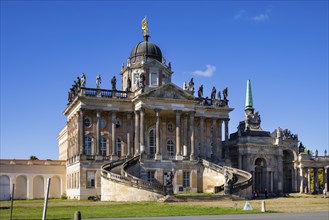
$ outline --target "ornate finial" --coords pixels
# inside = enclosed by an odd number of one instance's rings
[[[142,25],[143,34],[144,36],[148,36],[148,21],[146,16],[145,16],[141,23]]]

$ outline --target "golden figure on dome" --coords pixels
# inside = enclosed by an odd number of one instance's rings
[[[145,16],[141,23],[142,24],[143,34],[144,36],[148,35],[148,21],[146,16]]]

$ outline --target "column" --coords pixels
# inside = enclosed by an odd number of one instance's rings
[[[135,152],[135,156],[139,155],[140,153],[140,149],[139,136],[140,138],[139,132],[140,128],[139,127],[140,123],[138,122],[140,121],[139,116],[139,111],[135,111],[135,137],[134,144]]]
[[[132,123],[131,118],[131,112],[127,112],[127,152],[126,156],[129,157],[131,156],[131,127]]]
[[[145,131],[144,133],[145,113],[145,109],[143,108],[141,108],[140,113],[140,149],[141,153],[145,152],[144,136],[145,134],[144,135]]]
[[[181,111],[177,110],[175,111],[176,113],[176,159],[178,160],[183,158],[181,158],[180,145],[180,117]]]
[[[307,178],[308,180],[308,187],[307,192],[310,193],[311,193],[311,174],[310,176],[311,172],[311,168],[308,168]]]
[[[112,111],[112,121],[111,119],[112,125],[112,160],[116,158],[113,157],[116,156],[116,148],[115,150],[116,144],[116,131],[115,133],[116,127],[116,112],[114,111]]]
[[[201,155],[199,156],[203,157],[206,157],[206,154],[204,152],[204,117],[200,117],[200,153]]]
[[[227,119],[224,121],[225,125],[225,158],[226,160],[229,159],[229,153],[228,142],[229,128],[228,130],[229,119]]]
[[[194,151],[195,153],[194,138],[194,116],[195,112],[190,112],[190,129],[189,127],[190,135],[190,148],[191,152],[190,156],[190,160],[194,160],[195,159],[195,155]]]
[[[218,152],[217,145],[217,125],[216,120],[218,119],[214,118],[212,120],[212,156],[217,159],[217,150]]]
[[[108,160],[109,158],[109,156],[112,155],[112,151],[111,153],[112,150],[110,141],[108,138],[106,148],[106,155]],[[109,111],[108,118],[108,122],[111,122],[112,120],[112,115]],[[108,126],[109,128],[109,134],[113,133],[112,132],[112,126]]]
[[[294,177],[293,175],[294,179],[293,182],[294,184],[293,187],[294,185],[293,192],[297,192],[298,190],[298,168],[295,167],[294,170]]]
[[[84,118],[84,114],[83,109],[80,109],[79,113],[78,128],[79,133],[78,140],[78,147],[77,151],[78,150],[77,154],[80,155],[84,154],[83,153],[84,145],[84,124],[83,122]]]
[[[94,150],[95,154],[95,155],[99,155],[100,144],[101,136],[100,131],[101,133],[100,122],[100,112],[98,109],[96,112],[96,120],[97,118],[96,125],[96,137],[95,152]]]
[[[242,169],[242,156],[243,156],[239,150],[238,153],[238,168],[241,169]]]
[[[162,110],[158,109],[155,109],[156,119],[156,147],[155,160],[161,160],[162,158],[161,159],[160,146],[160,111]]]
[[[301,167],[300,170],[300,191],[299,189],[300,193],[302,193],[304,192],[304,178],[303,167]]]
[[[222,120],[218,120],[218,149],[217,151],[218,155],[218,159],[222,159],[223,158],[222,153],[223,149],[222,151]]]
[[[277,171],[278,177],[278,191],[279,193],[283,193],[283,168],[282,155],[279,155],[278,158],[278,173]]]
[[[274,186],[273,179],[274,179],[273,175],[274,177],[273,172],[270,172],[270,184],[271,182],[270,189],[271,194],[272,193],[274,189],[273,186]]]
[[[324,167],[323,181],[326,192],[328,192],[328,168],[326,167]]]
[[[318,174],[318,168],[314,168],[314,191],[316,194],[319,190]]]
[[[187,118],[188,116],[184,114],[183,119],[183,154],[184,158],[188,156],[187,153],[188,153],[187,150],[187,134],[188,130],[187,126],[188,118]]]

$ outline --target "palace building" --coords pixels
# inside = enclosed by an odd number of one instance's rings
[[[261,129],[261,121],[259,113],[254,111],[251,87],[251,82],[247,81],[246,103],[244,120],[240,122],[235,133],[229,134],[230,113],[234,110],[229,104],[228,88],[217,92],[214,86],[210,98],[204,97],[202,84],[195,90],[193,78],[182,88],[172,83],[173,71],[170,63],[166,62],[161,50],[156,44],[149,41],[148,23],[145,18],[142,22],[143,38],[131,51],[127,63],[122,65],[120,75],[112,77],[110,89],[102,88],[101,76],[97,76],[95,88],[86,88],[87,75],[83,74],[76,80],[68,94],[68,103],[64,111],[67,122],[57,138],[59,143],[59,161],[40,161],[36,162],[5,160],[1,160],[1,199],[8,199],[14,182],[16,182],[16,190],[21,190],[18,198],[32,199],[40,197],[45,190],[46,177],[54,177],[56,185],[50,190],[54,198],[66,194],[69,199],[87,199],[93,196],[105,201],[146,201],[157,200],[167,195],[189,192],[204,192],[224,194],[234,194],[249,198],[254,190],[261,194],[266,191],[271,195],[280,195],[291,192],[311,192],[310,169],[314,168],[314,191],[319,191],[319,182],[317,178],[317,170],[322,168],[325,174],[323,179],[324,187],[328,188],[328,179],[329,157],[306,154],[297,136],[286,129],[277,128],[273,133]],[[23,172],[18,164],[26,166]],[[45,172],[38,173],[39,168]]]

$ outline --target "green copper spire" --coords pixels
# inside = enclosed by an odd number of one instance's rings
[[[246,110],[252,110],[254,109],[253,106],[252,92],[251,88],[251,84],[250,80],[247,80],[246,96],[245,109]]]

